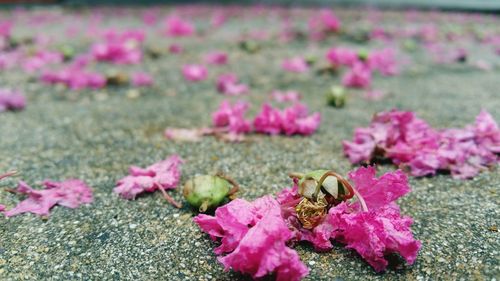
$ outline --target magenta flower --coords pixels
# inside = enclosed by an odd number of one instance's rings
[[[310,37],[314,40],[321,40],[325,38],[329,33],[334,33],[340,31],[340,21],[331,10],[324,9],[312,15],[308,23]]]
[[[307,63],[304,58],[300,57],[295,57],[293,58],[284,60],[282,64],[282,68],[286,71],[290,72],[299,73],[307,72],[309,69],[309,67]]]
[[[146,73],[142,72],[137,72],[133,74],[131,78],[132,85],[138,87],[145,87],[153,85],[154,82],[152,76]]]
[[[9,110],[15,111],[13,110],[21,110],[25,108],[26,104],[26,99],[22,93],[18,91],[15,91],[7,89],[0,89],[0,112],[1,112]]]
[[[205,66],[201,65],[194,64],[190,64],[188,65],[184,65],[182,69],[182,73],[185,79],[189,81],[196,82],[201,81],[206,79],[208,75],[208,72]]]
[[[414,239],[410,229],[413,220],[408,217],[401,217],[398,206],[393,202],[410,191],[406,176],[400,171],[386,173],[382,177],[376,178],[374,167],[362,167],[348,174],[350,178],[354,183],[353,187],[345,179],[338,179],[348,194],[341,202],[335,201],[327,213],[319,217],[310,217],[309,213],[298,213],[299,207],[304,206],[304,200],[310,204],[317,205],[318,203],[302,197],[298,192],[297,180],[292,189],[284,189],[278,196],[278,201],[281,205],[283,217],[294,234],[292,241],[310,241],[316,250],[321,251],[331,250],[332,246],[330,240],[334,239],[357,251],[376,271],[384,271],[388,263],[384,256],[390,253],[398,253],[410,264],[414,263],[421,245],[420,241]],[[302,221],[312,221],[316,221],[316,224],[305,227]]]
[[[61,63],[63,60],[63,56],[60,52],[43,51],[39,51],[32,56],[26,58],[22,63],[22,67],[25,72],[31,73],[43,69],[46,65]]]
[[[142,58],[142,52],[141,50],[134,41],[127,41],[125,42],[113,42],[97,43],[92,46],[92,54],[97,61],[103,61],[110,62],[118,64],[137,64],[141,62]]]
[[[301,262],[297,253],[287,246],[286,242],[292,238],[292,233],[281,216],[280,206],[276,200],[269,196],[265,196],[250,203],[241,199],[237,199],[224,206],[218,208],[213,216],[201,214],[194,218],[195,223],[215,241],[220,239],[221,245],[215,249],[215,253],[219,255],[218,259],[224,266],[226,270],[232,269],[250,275],[256,279],[274,273],[276,280],[296,281],[300,280],[308,274],[308,268]]]
[[[167,201],[176,207],[180,208],[182,205],[176,202],[167,194],[165,190],[176,188],[178,186],[181,174],[180,167],[183,161],[178,155],[173,155],[166,159],[153,164],[145,168],[134,166],[130,166],[129,171],[129,175],[119,180],[113,191],[126,199],[132,200],[136,198],[136,196],[144,192],[155,192],[156,190],[160,190]]]
[[[310,135],[316,131],[319,126],[321,119],[321,115],[318,113],[314,113],[308,116],[308,110],[305,105],[298,103],[283,110],[283,111],[273,107],[267,103],[262,106],[261,112],[254,118],[253,124],[256,132],[274,135],[279,134],[292,135],[296,134],[303,135]]]
[[[181,45],[175,44],[171,44],[169,47],[169,52],[173,54],[179,54],[183,52],[183,47]]]
[[[28,198],[21,202],[14,208],[4,212],[5,216],[9,217],[28,212],[42,216],[49,216],[51,208],[56,205],[60,205],[69,208],[76,208],[83,204],[88,204],[93,201],[92,190],[83,181],[75,179],[71,179],[60,182],[44,181],[43,184],[45,189],[41,190],[37,190],[33,189],[23,181],[20,181],[16,190],[12,190],[12,192],[28,195]]]
[[[40,78],[44,83],[51,84],[62,84],[73,90],[78,90],[87,88],[92,89],[98,89],[103,88],[106,84],[106,78],[102,75],[98,73],[89,72],[79,67],[67,67],[69,68],[62,69],[58,71],[46,71],[42,74]]]
[[[372,79],[372,74],[370,69],[365,64],[361,63],[356,63],[344,76],[342,79],[342,84],[347,87],[358,88],[366,88],[370,87]]]
[[[226,73],[228,74],[221,74],[217,79],[216,83],[216,87],[219,92],[229,96],[236,96],[244,94],[248,92],[248,86],[239,82],[239,80],[236,74],[230,73]]]
[[[214,51],[216,52],[207,53],[209,54],[205,55],[204,59],[207,64],[220,65],[224,65],[228,63],[228,57],[226,53],[224,52],[218,51]]]
[[[388,76],[396,75],[399,72],[396,60],[395,49],[391,48],[386,48],[378,51],[374,51],[370,53],[367,59],[367,63],[370,69],[379,71],[382,74]]]
[[[281,103],[288,102],[299,102],[301,99],[301,95],[296,91],[282,91],[276,90],[271,93],[271,97],[276,101]]]
[[[329,62],[334,66],[347,66],[351,67],[353,66],[360,61],[359,57],[357,52],[348,48],[337,47],[333,48],[332,48],[328,51],[326,56]]]
[[[500,150],[500,130],[491,115],[484,111],[479,114],[474,124],[462,129],[453,129],[435,130],[424,121],[416,117],[415,113],[394,110],[390,112],[383,112],[376,115],[368,128],[356,128],[353,141],[343,141],[344,151],[352,163],[367,162],[377,157],[390,158],[395,164],[405,168],[409,168],[412,175],[417,176],[433,175],[439,170],[449,170],[453,177],[461,179],[470,178],[498,162]]]
[[[194,34],[195,30],[193,25],[189,22],[180,18],[180,17],[174,15],[167,18],[165,22],[166,30],[166,34],[169,36],[175,37],[179,37],[190,36]]]
[[[223,128],[232,133],[239,134],[247,133],[251,131],[251,126],[250,121],[246,120],[244,116],[248,109],[249,104],[241,101],[236,103],[232,106],[229,101],[225,100],[220,105],[217,111],[215,111],[212,115],[213,126],[217,128]]]

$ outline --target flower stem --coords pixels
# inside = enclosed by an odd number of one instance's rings
[[[0,180],[7,177],[11,176],[17,173],[17,171],[13,170],[15,171],[10,171],[6,173],[2,174],[0,174]]]
[[[175,207],[178,208],[182,208],[182,204],[177,202],[169,195],[167,193],[163,187],[160,184],[156,183],[157,186],[162,193],[164,198],[171,204]]]

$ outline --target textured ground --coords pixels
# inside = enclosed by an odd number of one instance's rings
[[[157,60],[147,60],[141,68],[153,73],[156,79],[156,87],[140,90],[139,98],[132,98],[127,87],[75,93],[58,87],[46,86],[28,79],[19,71],[3,72],[0,79],[2,85],[21,87],[30,99],[26,111],[0,114],[0,171],[18,169],[23,180],[33,184],[49,177],[56,180],[72,177],[81,178],[94,188],[94,204],[74,210],[55,206],[49,220],[27,214],[0,220],[0,280],[76,279],[93,280],[127,279],[212,280],[240,280],[246,277],[230,272],[224,272],[213,253],[214,244],[191,222],[194,212],[186,206],[179,210],[167,204],[158,193],[142,196],[135,201],[122,200],[111,192],[117,179],[123,177],[131,164],[145,166],[177,152],[184,160],[182,182],[195,175],[222,171],[234,177],[242,186],[241,197],[249,199],[276,192],[289,184],[287,172],[324,168],[346,173],[353,168],[342,153],[340,141],[351,138],[354,128],[367,125],[373,113],[393,108],[413,110],[436,127],[463,126],[471,122],[483,107],[500,121],[499,68],[486,72],[467,65],[434,66],[420,50],[405,55],[413,60],[401,75],[391,78],[375,77],[375,87],[390,92],[380,102],[362,99],[362,93],[353,91],[344,109],[327,108],[323,95],[328,86],[340,82],[338,77],[283,73],[280,68],[281,59],[297,54],[323,54],[332,42],[311,47],[305,42],[296,42],[284,47],[271,43],[265,44],[259,53],[252,55],[240,51],[235,44],[219,40],[236,28],[238,24],[229,24],[210,38],[185,40],[186,53],[179,56],[166,55]],[[500,274],[499,259],[500,243],[499,232],[494,230],[499,224],[499,198],[500,174],[497,168],[468,181],[453,180],[447,175],[411,180],[413,192],[399,202],[403,213],[416,219],[413,228],[414,236],[422,241],[423,247],[415,264],[409,267],[396,263],[385,274],[378,274],[354,252],[337,245],[329,253],[315,253],[309,245],[301,244],[295,248],[311,271],[306,280],[421,280],[430,279],[495,280]],[[246,143],[229,144],[207,137],[200,143],[175,143],[166,141],[161,134],[166,126],[197,127],[209,124],[208,116],[223,98],[214,89],[212,79],[196,84],[188,84],[181,77],[179,68],[183,63],[198,61],[197,53],[220,48],[229,52],[231,64],[213,71],[211,77],[217,73],[235,70],[252,89],[246,99],[253,103],[252,114],[273,88],[300,90],[311,109],[322,112],[323,120],[319,131],[309,138],[252,136]],[[0,192],[0,201],[10,208],[22,198],[6,192]],[[496,64],[492,53],[479,48],[471,55],[475,59],[483,58]],[[266,22],[244,21],[238,27],[265,28]],[[14,178],[1,181],[0,189],[16,185]],[[393,165],[381,165],[380,172],[393,169]],[[179,189],[172,193],[177,200],[183,200]],[[163,46],[168,41],[159,39],[151,43]]]

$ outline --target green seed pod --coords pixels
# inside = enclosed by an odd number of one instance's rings
[[[64,61],[68,61],[70,60],[74,57],[75,53],[75,52],[74,48],[68,45],[64,45],[59,48],[60,52],[63,54],[63,59]]]
[[[345,105],[347,96],[346,90],[344,87],[338,86],[332,86],[326,94],[327,100],[328,105],[336,107],[342,107]]]
[[[249,40],[245,40],[245,41],[240,42],[240,48],[245,51],[252,54],[258,52],[260,48],[260,46],[257,42]]]
[[[300,179],[298,183],[299,187],[299,193],[303,196],[310,199],[316,199],[313,197],[322,197],[326,195],[323,191],[337,199],[339,190],[339,184],[337,178],[333,176],[327,176],[323,181],[321,185],[322,190],[316,190],[318,185],[323,177],[329,171],[325,170],[316,170],[307,173]]]
[[[369,53],[366,49],[363,49],[358,51],[358,58],[363,61],[366,61],[368,59]]]
[[[228,180],[218,176],[202,175],[189,180],[184,184],[183,194],[188,203],[194,207],[199,209],[200,212],[205,212],[207,209],[219,206],[230,192],[232,185]]]

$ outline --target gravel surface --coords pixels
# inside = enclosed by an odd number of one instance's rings
[[[143,69],[153,74],[157,84],[151,88],[133,90],[127,86],[76,92],[59,87],[43,85],[19,71],[3,72],[0,78],[1,85],[22,89],[28,97],[28,107],[22,112],[0,113],[0,171],[18,169],[20,176],[1,181],[0,189],[13,187],[19,178],[36,186],[44,179],[80,178],[93,187],[95,199],[92,204],[78,209],[54,207],[49,219],[27,214],[6,219],[0,217],[0,279],[5,280],[112,280],[126,279],[149,280],[245,280],[249,278],[232,272],[224,272],[213,252],[215,245],[192,221],[195,212],[187,206],[177,210],[166,202],[159,193],[147,194],[132,202],[119,198],[112,191],[116,181],[125,175],[129,165],[146,166],[174,153],[179,154],[186,162],[182,169],[182,183],[197,174],[209,174],[221,171],[233,177],[242,187],[239,197],[253,199],[269,193],[274,194],[290,183],[287,172],[328,168],[344,174],[354,168],[342,154],[341,140],[352,138],[354,128],[367,125],[373,113],[394,108],[412,110],[435,127],[461,127],[472,122],[481,109],[487,109],[499,122],[500,111],[498,58],[489,49],[482,47],[471,51],[472,60],[483,59],[494,64],[492,71],[481,71],[469,63],[437,66],[426,57],[422,49],[402,55],[410,60],[401,75],[390,78],[375,76],[374,87],[386,91],[387,95],[380,101],[365,100],[361,91],[351,91],[346,107],[339,110],[325,105],[324,93],[329,85],[338,84],[341,78],[323,75],[286,73],[280,70],[281,59],[295,55],[317,55],[320,59],[333,42],[341,46],[342,41],[336,40],[314,46],[302,41],[285,46],[266,42],[257,54],[248,54],[238,49],[236,40],[221,40],[237,32],[237,27],[261,29],[277,21],[271,18],[264,22],[253,20],[230,23],[210,37],[181,40],[187,51],[181,55],[166,55],[154,60],[147,58],[142,66],[95,66],[105,71]],[[309,244],[299,244],[295,248],[311,271],[306,280],[495,280],[500,276],[499,201],[500,174],[495,168],[467,181],[455,180],[446,175],[411,180],[413,192],[399,201],[403,214],[414,217],[413,233],[424,245],[414,266],[406,266],[395,257],[386,273],[378,274],[353,251],[336,244],[331,252],[317,254]],[[235,70],[251,88],[251,93],[243,99],[252,102],[251,114],[255,114],[274,88],[299,90],[312,110],[321,112],[323,118],[320,130],[311,137],[286,137],[250,136],[247,142],[230,144],[208,137],[197,143],[179,143],[166,141],[163,136],[164,127],[198,127],[210,125],[209,115],[224,97],[216,93],[213,85],[216,74]],[[210,68],[210,79],[194,84],[183,81],[179,68],[182,64],[199,61],[202,53],[217,49],[228,51],[231,63],[227,66]],[[10,209],[23,197],[0,191],[0,201]],[[354,25],[361,11],[339,11],[340,18]],[[172,41],[152,36],[146,44],[165,47]],[[105,23],[119,25],[138,22],[136,18],[121,17]],[[397,25],[403,21],[396,13],[389,13],[387,24]],[[378,165],[379,172],[394,170],[393,164]],[[176,200],[182,201],[181,188],[170,192]],[[88,42],[73,40],[75,46],[87,46]],[[377,47],[376,42],[363,48]]]

